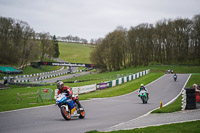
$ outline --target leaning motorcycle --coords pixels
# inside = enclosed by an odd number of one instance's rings
[[[143,104],[147,103],[148,100],[147,93],[145,90],[141,90],[139,93],[139,97],[140,97],[143,103]]]
[[[85,116],[85,111],[83,107],[79,108],[77,104],[78,103],[76,103],[71,99],[67,98],[66,94],[64,93],[60,94],[59,94],[57,99],[56,100],[56,106],[57,104],[59,108],[60,108],[62,116],[63,116],[65,120],[70,120],[72,116],[73,117],[80,117],[78,118],[83,119]],[[74,97],[78,99],[78,95],[74,96]]]

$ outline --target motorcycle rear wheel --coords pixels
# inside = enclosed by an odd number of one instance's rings
[[[71,112],[70,109],[68,111],[66,111],[66,107],[64,106],[61,107],[61,113],[65,120],[70,120],[71,119]],[[67,106],[67,107],[69,107]]]

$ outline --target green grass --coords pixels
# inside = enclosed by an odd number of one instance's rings
[[[109,81],[115,79],[117,79],[118,76],[126,76],[132,74],[134,74],[138,72],[143,71],[149,68],[145,67],[136,67],[138,68],[130,67],[132,68],[123,69],[118,71],[108,72],[101,73],[95,74],[89,74],[78,77],[72,78],[73,79],[62,80],[65,81],[71,81],[80,80],[78,81],[85,80],[90,80],[97,81],[96,83],[105,81]]]
[[[73,43],[59,42],[59,48],[60,54],[59,58],[62,59],[71,63],[84,63],[89,64],[91,63],[89,59],[90,53],[91,53],[93,49],[94,48],[89,45],[79,44]]]
[[[174,73],[200,73],[200,66],[192,66],[178,65],[150,65],[149,68],[150,68],[152,72],[161,72],[165,73],[167,71],[165,70],[172,69],[174,70]]]
[[[29,66],[24,68],[23,69],[23,74],[30,74],[41,73],[51,71],[57,70],[61,68],[61,66],[41,66],[38,68],[34,68]]]
[[[0,103],[0,111],[4,111],[18,109],[30,107],[40,106],[43,105],[54,104],[55,102],[54,100],[41,102],[41,98],[39,102],[40,103],[35,103],[36,101],[36,99],[32,99],[24,101],[21,101],[18,105],[17,102],[17,93],[29,93],[36,92],[38,89],[41,90],[41,88],[49,88],[55,90],[56,86],[54,84],[53,86],[39,87],[25,87],[15,86],[11,86],[11,88],[4,90],[0,90],[0,98],[1,96]],[[162,75],[161,73],[151,73],[147,75],[140,78],[115,87],[111,88],[86,94],[79,95],[81,101],[82,100],[93,98],[109,97],[116,96],[128,93],[138,89],[138,86],[142,83],[146,84],[156,79]],[[80,85],[84,83],[79,82],[81,83],[76,83],[72,85],[68,84],[64,84],[71,87],[74,86],[82,86]]]
[[[174,112],[182,110],[181,109],[181,107],[182,103],[181,105],[182,100],[182,96],[180,95],[175,101],[170,104],[166,106],[156,110],[151,113],[170,113]]]
[[[198,121],[186,122],[182,123],[170,124],[159,126],[154,126],[143,128],[138,128],[130,130],[123,130],[107,132],[105,133],[198,133],[199,131],[200,124],[200,120],[196,120]],[[88,132],[86,133],[104,133],[106,132],[90,131]]]
[[[82,95],[80,95],[80,99],[83,100],[89,99],[92,98],[97,98],[110,97],[117,96],[129,93],[138,89],[140,84],[143,83],[143,84],[147,84],[155,80],[161,76],[163,75],[160,73],[151,73],[147,75],[139,78],[139,79],[134,80],[130,82],[125,83],[115,87],[109,88],[102,90],[97,91]]]
[[[180,95],[175,101],[170,104],[166,106],[156,110],[151,113],[169,113],[179,111],[181,110],[182,102],[182,95]],[[198,79],[200,79],[200,75],[198,74],[194,74],[194,75],[192,74],[186,86],[187,87],[192,87],[194,83],[200,84],[200,80]]]

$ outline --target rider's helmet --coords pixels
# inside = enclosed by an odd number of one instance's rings
[[[58,81],[57,84],[57,88],[60,89],[64,87],[64,83],[62,81]]]
[[[140,87],[144,87],[144,84],[141,84]]]

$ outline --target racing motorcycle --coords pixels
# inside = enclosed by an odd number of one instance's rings
[[[177,75],[172,76],[174,77],[174,78],[175,83],[177,79]]]
[[[141,90],[139,93],[139,97],[140,97],[143,103],[143,104],[147,103],[148,100],[147,93],[145,90]]]
[[[60,108],[62,116],[63,116],[65,120],[70,120],[72,116],[73,117],[80,117],[78,118],[83,119],[85,116],[85,112],[83,107],[79,108],[77,104],[78,103],[76,103],[71,99],[67,98],[66,93],[61,93],[63,94],[59,94],[57,99],[56,100],[56,106],[57,104],[59,108]],[[72,97],[75,97],[77,99],[78,99],[78,95],[74,96]]]

